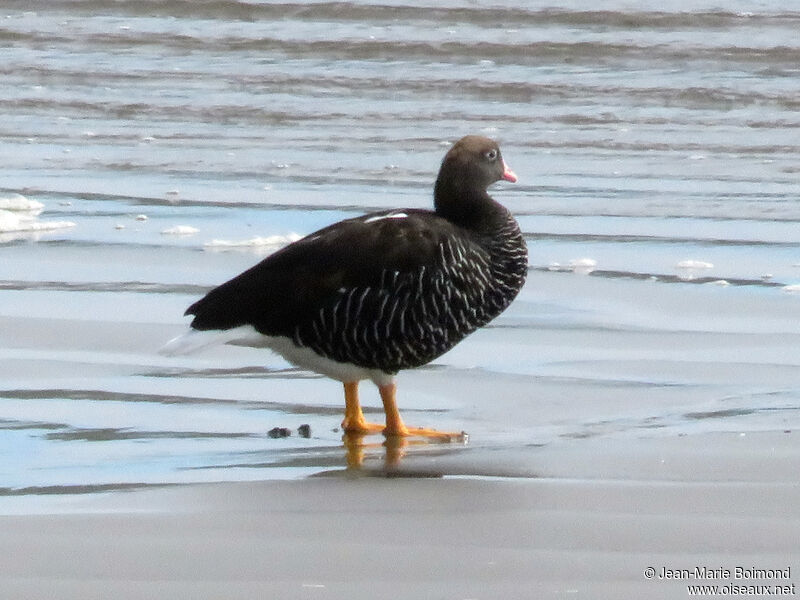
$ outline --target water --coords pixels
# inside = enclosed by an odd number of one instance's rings
[[[469,132],[496,137],[521,182],[494,186],[493,194],[517,214],[529,245],[532,275],[520,298],[506,314],[429,368],[401,376],[401,407],[411,423],[470,430],[469,447],[409,447],[407,456],[578,442],[588,436],[665,435],[797,428],[800,403],[800,204],[798,200],[800,164],[800,12],[791,2],[615,2],[587,11],[581,3],[451,2],[328,3],[158,2],[85,0],[33,3],[9,0],[0,9],[0,257],[0,487],[10,493],[163,482],[300,476],[345,466],[345,451],[337,431],[342,401],[339,386],[291,368],[273,355],[234,347],[180,360],[159,357],[156,348],[181,330],[182,312],[194,299],[288,241],[334,221],[373,209],[428,206],[438,165],[450,142]],[[272,426],[312,425],[312,438],[269,439]],[[365,403],[377,407],[375,392],[364,385]],[[366,461],[380,461],[382,449],[369,447]],[[164,233],[182,226],[196,229],[190,234]]]

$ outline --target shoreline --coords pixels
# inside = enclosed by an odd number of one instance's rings
[[[578,596],[596,598],[681,598],[689,581],[649,578],[645,569],[785,569],[797,566],[796,540],[800,538],[800,485],[794,476],[800,453],[792,433],[764,432],[756,435],[716,434],[712,445],[708,435],[656,439],[598,440],[596,444],[563,445],[516,452],[517,460],[540,472],[539,476],[480,476],[481,464],[510,461],[513,451],[498,456],[488,449],[463,472],[436,457],[414,457],[389,476],[378,467],[353,473],[342,468],[304,479],[181,485],[123,492],[0,499],[0,596],[11,598],[138,598],[247,599],[277,594],[285,598],[339,598],[379,600],[385,598],[517,598]],[[745,583],[732,577],[717,579],[716,584]],[[760,584],[791,584],[795,581],[771,579]]]
[[[448,477],[441,478],[317,477],[299,480],[205,484],[62,498],[59,512],[0,516],[0,593],[7,598],[145,598],[244,599],[276,594],[286,598],[510,598],[581,596],[596,598],[674,598],[686,593],[686,582],[648,579],[647,567],[671,569],[708,565],[730,570],[746,565],[761,569],[783,569],[797,565],[796,541],[800,535],[800,486],[785,473],[775,473],[777,482],[732,482],[612,480]]]

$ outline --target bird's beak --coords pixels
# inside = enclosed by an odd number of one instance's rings
[[[516,174],[503,162],[503,166],[504,170],[502,175],[502,179],[508,181],[512,182],[516,182],[518,178]]]

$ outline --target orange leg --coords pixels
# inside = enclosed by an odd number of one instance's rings
[[[341,424],[343,430],[348,433],[363,434],[380,432],[384,429],[382,425],[367,422],[360,406],[358,395],[358,381],[344,383],[345,401],[345,414],[344,419]]]
[[[432,438],[445,442],[454,441],[466,441],[468,435],[463,431],[458,433],[452,432],[445,432],[424,428],[407,427],[404,423],[399,413],[396,402],[396,385],[393,383],[379,387],[380,394],[383,404],[386,417],[386,427],[383,431],[386,436],[400,436],[404,437],[417,436]]]

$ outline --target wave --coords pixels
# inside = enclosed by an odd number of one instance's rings
[[[241,400],[225,398],[194,396],[185,396],[124,392],[102,389],[36,388],[0,389],[0,398],[27,400],[53,399],[98,402],[119,402],[176,405],[223,405],[250,410],[273,410],[288,414],[329,415],[340,415],[341,409],[337,406],[328,406],[280,401],[258,400]],[[272,370],[270,376],[283,379],[313,378],[317,379],[323,376],[296,369]],[[54,431],[62,427],[60,423],[48,423],[40,424],[25,422],[21,428],[36,428]],[[143,372],[142,376],[163,377],[175,376],[172,371]],[[14,428],[15,421],[4,421],[6,428]],[[182,371],[179,369],[174,372],[181,376]],[[216,375],[205,375],[210,379]]]
[[[527,9],[516,3],[506,6],[495,2],[487,8],[468,6],[446,6],[433,2],[409,2],[405,4],[358,4],[350,2],[290,3],[254,3],[231,0],[72,0],[68,3],[57,3],[51,7],[41,4],[35,8],[37,13],[52,12],[94,15],[98,13],[136,17],[163,17],[243,21],[248,22],[276,19],[373,22],[384,23],[428,21],[447,23],[457,22],[496,27],[558,25],[574,25],[627,30],[647,28],[654,29],[719,29],[742,25],[759,26],[800,22],[800,15],[789,11],[766,12],[744,12],[717,10],[669,12],[659,11],[570,10],[551,8]],[[23,0],[5,0],[4,10],[31,10],[31,4]]]
[[[658,235],[612,234],[565,233],[543,232],[524,232],[524,238],[530,242],[545,240],[554,241],[565,241],[582,243],[593,242],[601,242],[619,244],[642,243],[652,243],[676,245],[685,245],[690,244],[695,246],[710,247],[749,247],[800,248],[800,241],[783,241],[769,240],[707,238]]]
[[[129,491],[141,489],[153,489],[177,484],[161,483],[131,482],[120,482],[119,483],[85,484],[41,486],[31,486],[16,488],[4,487],[0,487],[0,497],[13,496],[42,495],[59,495],[92,494],[122,491]]]
[[[577,80],[566,83],[541,83],[462,77],[451,74],[446,77],[388,79],[368,73],[359,77],[277,74],[264,78],[233,76],[236,85],[278,92],[288,89],[308,97],[325,97],[336,92],[349,96],[357,94],[360,100],[385,97],[387,93],[410,100],[408,108],[392,116],[395,121],[419,123],[420,117],[431,120],[452,118],[452,107],[432,110],[425,99],[433,99],[457,89],[461,98],[485,103],[498,101],[524,106],[534,102],[546,105],[560,105],[568,100],[605,108],[612,105],[649,107],[668,105],[674,108],[704,109],[758,106],[790,112],[800,111],[800,98],[789,89],[780,92],[757,89],[736,89],[725,87],[647,85],[643,87],[585,84]],[[30,94],[4,100],[4,109],[7,113],[28,115],[32,112],[77,115],[81,118],[175,120],[208,123],[226,123],[281,126],[302,125],[317,121],[364,119],[382,115],[365,111],[363,102],[355,101],[348,107],[338,104],[335,111],[308,110],[305,105],[284,109],[241,102],[225,103],[196,101],[189,103],[163,98],[153,98],[148,102],[127,102],[118,100],[43,96]],[[667,121],[650,118],[635,118],[607,112],[600,116],[577,116],[569,112],[563,115],[547,115],[541,120],[570,126],[611,125],[618,123],[664,125]],[[728,149],[731,145],[701,145],[688,140],[684,143],[660,143],[652,140],[636,143],[609,139],[602,142],[595,140],[590,143],[611,149],[647,150],[700,149],[710,152]],[[736,151],[766,154],[799,151],[800,146],[791,143],[767,144],[742,144]],[[778,118],[771,121],[754,121],[753,128],[799,128],[800,124],[796,119]],[[504,120],[510,123],[530,123],[530,114],[504,114]],[[198,73],[170,74],[162,73],[172,86],[179,79],[197,79]],[[482,121],[493,118],[491,114],[480,112],[472,114],[467,109],[460,118]],[[148,142],[161,140],[206,139],[202,135],[170,137],[152,137]],[[697,120],[669,120],[668,125],[697,125]],[[82,78],[105,80],[105,73],[85,73]],[[114,168],[129,170],[136,166],[120,161]],[[110,139],[114,142],[137,138],[130,134],[120,139],[115,134]],[[45,132],[43,138],[63,139],[56,134]],[[563,147],[567,142],[558,141],[554,147]],[[429,56],[430,52],[421,49],[421,55]],[[540,146],[554,143],[537,141]],[[800,64],[800,47],[796,58]]]
[[[73,389],[63,388],[29,389],[12,389],[0,390],[0,398],[19,399],[50,399],[79,400],[103,402],[137,402],[167,404],[220,404],[254,405],[261,406],[265,403],[212,398],[123,392],[98,389]]]
[[[475,64],[479,60],[489,60],[498,64],[536,65],[555,60],[595,63],[604,59],[640,59],[648,63],[715,60],[721,62],[762,63],[770,65],[784,65],[791,69],[800,61],[800,47],[781,45],[768,47],[665,44],[607,43],[597,41],[563,42],[552,41],[510,42],[410,39],[354,39],[350,37],[323,40],[289,39],[267,36],[220,36],[176,34],[166,36],[161,32],[124,31],[87,33],[72,39],[59,33],[31,32],[14,32],[14,42],[26,44],[41,44],[111,50],[156,47],[163,51],[230,52],[259,52],[296,58],[311,57],[318,58],[329,57],[336,60],[370,60],[393,61],[418,60]],[[0,29],[0,42],[5,37]]]
[[[254,433],[242,432],[213,432],[191,431],[158,431],[138,430],[127,428],[74,428],[70,427],[60,431],[49,432],[41,436],[47,441],[84,441],[88,442],[132,440],[137,441],[167,439],[213,439],[217,438],[230,439],[252,437],[256,437]]]
[[[800,286],[788,286],[784,283],[773,281],[767,279],[733,278],[722,279],[711,276],[697,276],[687,277],[685,273],[675,274],[652,273],[617,270],[594,269],[585,274],[589,276],[611,279],[626,279],[648,281],[663,283],[700,284],[761,287],[774,289],[779,288],[789,293],[795,291],[800,292]],[[550,266],[531,266],[528,270],[540,272],[547,272],[558,271],[573,272],[573,269],[554,269]]]
[[[0,290],[27,291],[57,291],[80,292],[107,292],[116,293],[125,292],[132,293],[199,295],[209,292],[212,287],[192,284],[166,284],[134,281],[122,282],[73,282],[49,281],[0,280]]]

